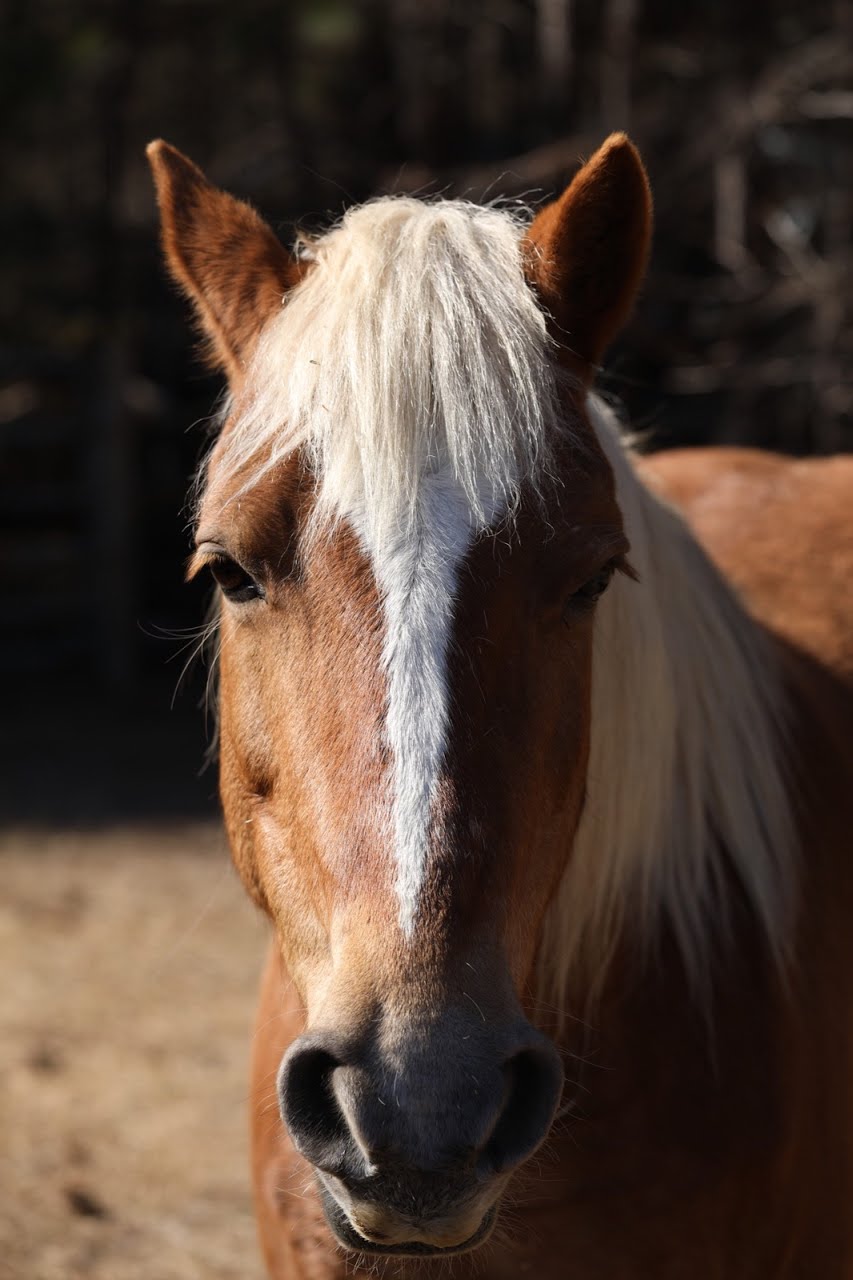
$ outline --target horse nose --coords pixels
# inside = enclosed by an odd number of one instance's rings
[[[351,1051],[334,1035],[312,1032],[296,1040],[284,1057],[279,1077],[280,1111],[296,1148],[315,1167],[350,1183],[393,1170],[427,1174],[466,1167],[481,1178],[509,1172],[531,1155],[548,1133],[561,1093],[564,1078],[558,1053],[547,1038],[526,1023],[501,1053],[492,1045],[487,1055],[482,1046],[470,1055],[440,1043],[418,1044],[388,1071],[368,1053]]]
[[[279,1104],[282,1118],[299,1153],[320,1170],[338,1175],[357,1163],[357,1148],[334,1091],[334,1075],[346,1062],[346,1055],[334,1037],[314,1034],[302,1036],[293,1043],[283,1059],[278,1078]]]
[[[559,1056],[553,1045],[543,1036],[534,1033],[536,1041],[518,1050],[503,1063],[503,1073],[506,1083],[504,1099],[498,1118],[479,1156],[477,1169],[482,1173],[506,1173],[518,1166],[537,1149],[549,1131],[562,1093],[563,1072]]]

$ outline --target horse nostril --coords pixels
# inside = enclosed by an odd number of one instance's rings
[[[334,1095],[332,1076],[340,1062],[327,1048],[297,1041],[283,1060],[278,1085],[282,1117],[299,1152],[313,1164],[328,1172],[337,1172],[346,1163],[352,1144],[348,1128]]]
[[[506,1172],[530,1156],[547,1135],[562,1091],[563,1075],[558,1054],[551,1044],[544,1043],[523,1049],[505,1063],[504,1068],[508,1082],[508,1089],[503,1109],[480,1157],[480,1167],[495,1173]]]

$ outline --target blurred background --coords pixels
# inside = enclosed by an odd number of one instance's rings
[[[601,386],[621,400],[650,447],[741,441],[805,455],[853,446],[853,9],[849,0],[417,0],[7,0],[0,10],[0,133],[3,153],[0,319],[0,654],[5,672],[0,779],[8,913],[0,937],[8,970],[30,973],[0,1019],[16,1064],[11,1102],[21,1142],[0,1163],[0,1176],[24,1191],[0,1208],[0,1276],[138,1276],[250,1276],[251,1231],[242,1154],[243,1063],[261,929],[242,908],[215,831],[215,770],[204,771],[203,666],[180,678],[204,615],[204,589],[181,582],[189,544],[186,494],[221,384],[197,363],[188,316],[161,267],[144,143],[161,135],[190,154],[214,181],[256,204],[285,240],[373,193],[396,191],[521,195],[534,205],[556,192],[611,129],[628,129],[644,153],[656,198],[655,252],[642,302],[602,373]],[[127,1128],[126,1097],[149,1090],[160,1139]],[[159,1175],[191,1199],[166,1205]],[[178,1032],[162,1011],[182,998]],[[200,1095],[216,1134],[201,1134]],[[129,967],[121,958],[132,942],[144,959]],[[224,1024],[204,1022],[212,999]]]

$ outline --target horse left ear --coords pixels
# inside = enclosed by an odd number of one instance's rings
[[[613,133],[580,170],[561,197],[540,211],[527,231],[527,273],[550,315],[552,334],[574,365],[578,363],[585,381],[589,380],[603,353],[629,316],[646,269],[652,230],[652,202],[648,180],[639,153],[624,133]]]
[[[193,303],[208,345],[212,364],[225,370],[232,384],[239,382],[264,323],[280,308],[284,295],[303,276],[305,268],[291,258],[270,228],[250,206],[213,186],[199,168],[178,150],[159,139],[146,148],[154,179],[161,217],[163,249],[171,275]]]

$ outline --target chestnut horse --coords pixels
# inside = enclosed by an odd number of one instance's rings
[[[250,207],[215,189],[187,159],[161,141],[150,146],[169,268],[190,298],[231,394],[203,479],[191,573],[207,568],[219,586],[221,796],[236,867],[274,929],[255,1036],[252,1097],[254,1183],[263,1249],[274,1280],[334,1280],[352,1274],[483,1276],[484,1280],[754,1280],[853,1277],[853,849],[853,529],[853,462],[797,461],[737,448],[635,458],[590,386],[597,364],[633,305],[647,259],[652,207],[641,159],[624,135],[614,135],[532,221],[505,207],[394,198],[367,203],[291,255]]]

